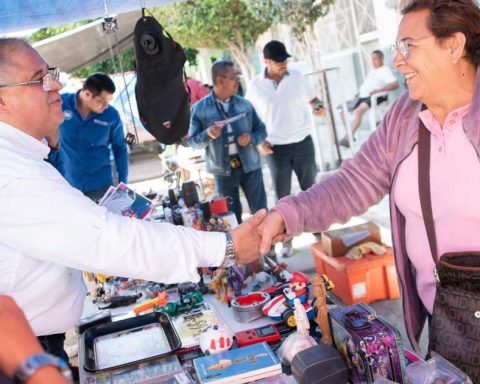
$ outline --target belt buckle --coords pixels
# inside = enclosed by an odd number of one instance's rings
[[[231,161],[230,159],[230,164],[233,169],[237,168],[241,166],[240,160],[238,159],[232,159]]]

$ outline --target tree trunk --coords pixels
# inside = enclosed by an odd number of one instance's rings
[[[242,73],[242,76],[247,86],[248,84],[255,74],[255,69],[253,63],[253,59],[246,48],[243,46],[238,46],[230,42],[225,42],[230,51],[234,60],[239,66]]]

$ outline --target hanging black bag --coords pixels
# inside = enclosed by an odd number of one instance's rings
[[[184,82],[184,65],[186,61],[186,56],[181,46],[173,40],[171,36],[166,32],[154,17],[143,15],[136,24],[134,31],[134,41],[137,76],[135,91],[139,115],[143,125],[159,142],[166,144],[173,144],[180,141],[188,132],[190,116],[189,103],[189,95],[185,89]]]
[[[419,127],[418,164],[419,192],[422,213],[432,256],[436,266],[433,272],[437,279],[437,285],[432,317],[432,322],[429,337],[429,355],[433,350],[449,361],[469,376],[476,383],[480,383],[480,252],[464,252],[446,253],[442,255],[437,264],[437,245],[433,217],[430,186],[430,133],[420,119]]]

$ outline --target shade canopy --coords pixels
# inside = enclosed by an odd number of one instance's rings
[[[66,24],[66,23],[98,18],[106,16],[105,3],[109,14],[118,14],[141,10],[143,6],[147,8],[169,4],[177,1],[173,0],[0,0],[0,36],[4,34],[32,29]]]

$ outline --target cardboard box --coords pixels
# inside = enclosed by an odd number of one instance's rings
[[[322,233],[322,241],[325,252],[332,257],[344,256],[350,249],[356,245],[371,241],[381,245],[380,228],[372,222],[369,222],[359,225],[332,230],[327,231]]]
[[[400,297],[396,270],[394,262],[393,250],[387,246],[387,253],[383,255],[366,254],[361,260],[352,260],[345,257],[332,257],[326,254],[321,242],[317,242],[311,246],[312,253],[317,274],[326,274],[335,286],[332,292],[344,301],[347,305],[363,302],[368,304],[375,301],[385,299],[396,299]]]

